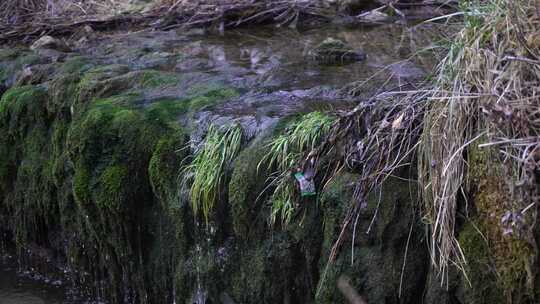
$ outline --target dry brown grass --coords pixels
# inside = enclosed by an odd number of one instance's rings
[[[497,219],[497,231],[504,231],[528,243],[532,256],[522,257],[530,263],[523,268],[528,288],[534,285],[538,252],[534,234],[537,224],[539,199],[538,178],[540,167],[540,19],[536,1],[485,0],[476,2],[453,16],[462,16],[463,27],[450,41],[447,54],[438,67],[435,79],[428,89],[412,91],[405,94],[398,92],[380,94],[340,118],[324,145],[307,155],[317,160],[328,158],[335,160],[335,166],[346,166],[361,174],[356,186],[354,197],[330,256],[330,264],[338,253],[344,233],[354,233],[355,219],[365,204],[367,195],[379,186],[398,167],[410,164],[411,155],[418,153],[419,177],[424,207],[424,217],[430,228],[430,245],[432,262],[445,282],[451,267],[458,267],[467,278],[465,257],[456,238],[456,222],[459,197],[466,200],[469,195],[468,175],[470,170],[468,160],[471,150],[497,147],[498,155],[491,161],[502,165],[509,199],[503,201],[498,208],[506,210],[506,216]],[[526,286],[513,286],[524,290]],[[388,94],[397,97],[388,99]]]
[[[0,21],[7,25],[22,24],[20,23],[36,21],[42,18],[49,18],[60,17],[67,18],[75,16],[94,14],[113,10],[119,4],[114,1],[102,1],[88,0],[84,1],[66,0],[4,0],[0,5]]]
[[[431,242],[432,262],[445,277],[450,265],[464,266],[466,262],[455,236],[457,198],[466,192],[468,164],[467,153],[471,148],[497,147],[499,157],[493,161],[503,164],[511,199],[503,207],[513,214],[518,213],[525,217],[522,236],[536,248],[532,234],[536,226],[538,204],[537,179],[540,157],[540,22],[536,1],[487,0],[465,8],[464,17],[465,26],[457,35],[439,69],[436,92],[425,120],[425,128],[422,140],[422,155],[419,168],[426,209],[426,218],[432,226]]]
[[[157,1],[141,5],[133,4],[127,0],[86,0],[82,1],[70,0],[5,0],[0,6],[0,42],[11,42],[23,39],[34,38],[47,34],[52,35],[68,35],[76,32],[78,28],[88,25],[101,30],[114,30],[120,27],[127,28],[146,28],[162,30],[168,30],[176,28],[208,27],[223,31],[229,28],[235,28],[240,26],[269,23],[278,26],[296,27],[299,23],[315,21],[327,21],[335,15],[335,11],[330,10],[319,1],[307,0],[273,0],[269,1],[257,0],[189,1]]]
[[[314,166],[322,176],[322,188],[338,172],[343,169],[359,173],[353,196],[347,207],[347,212],[341,226],[341,230],[335,241],[330,253],[328,263],[319,283],[319,288],[325,284],[325,277],[328,269],[337,257],[348,234],[356,235],[356,227],[361,211],[367,207],[367,198],[369,194],[379,188],[387,178],[393,176],[397,170],[410,165],[418,146],[423,124],[424,111],[427,107],[428,97],[433,93],[429,90],[422,90],[408,85],[395,90],[381,93],[368,100],[361,102],[354,110],[344,113],[339,113],[339,118],[334,124],[322,145],[305,154],[305,166]]]

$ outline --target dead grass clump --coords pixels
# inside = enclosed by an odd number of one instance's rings
[[[330,253],[328,263],[319,283],[319,292],[325,281],[325,275],[330,266],[335,260],[348,233],[355,237],[356,233],[356,227],[361,211],[367,207],[367,198],[370,193],[382,185],[387,178],[391,176],[400,168],[410,165],[415,153],[422,130],[422,120],[428,97],[432,91],[415,89],[410,91],[405,90],[381,93],[369,100],[362,102],[352,111],[344,113],[339,113],[339,117],[330,130],[323,143],[304,155],[305,166],[310,166],[323,174],[322,183],[323,187],[338,172],[343,169],[359,173],[359,177],[356,183],[352,199],[346,208],[347,212],[342,222],[341,230],[335,241]]]
[[[328,21],[335,16],[335,11],[331,10],[320,1],[306,0],[273,0],[269,1],[255,0],[193,1],[158,1],[146,3],[133,4],[127,0],[85,0],[81,1],[69,0],[5,0],[0,6],[1,10],[0,15],[0,41],[12,42],[16,40],[31,38],[38,38],[42,35],[68,35],[74,33],[77,29],[88,25],[96,29],[114,30],[120,27],[143,28],[166,30],[177,28],[209,27],[222,31],[229,28],[258,24],[273,24],[277,26],[284,26],[295,27],[301,23],[308,23],[312,21]]]
[[[19,23],[25,20],[29,17],[37,12],[44,11],[46,8],[47,2],[43,0],[5,0],[0,5],[0,20],[2,20],[2,23],[8,24],[12,24]]]
[[[439,271],[444,282],[451,266],[461,269],[467,279],[465,258],[456,238],[456,222],[459,196],[466,199],[475,194],[479,208],[486,204],[486,197],[498,212],[483,213],[496,218],[484,221],[491,230],[486,235],[496,262],[498,276],[509,300],[517,302],[533,288],[537,269],[538,251],[534,233],[538,216],[540,152],[540,20],[537,3],[533,1],[486,0],[464,3],[462,11],[451,16],[463,16],[463,27],[450,42],[447,54],[439,65],[432,89],[380,94],[368,102],[363,102],[354,110],[341,116],[322,145],[307,154],[306,163],[328,158],[332,159],[336,171],[345,166],[361,175],[356,185],[355,194],[342,225],[342,230],[332,249],[330,263],[336,258],[344,234],[355,230],[354,226],[360,210],[365,207],[367,194],[377,187],[400,166],[408,165],[412,155],[418,151],[419,178],[425,209],[425,219],[431,227],[431,239],[430,243],[432,263]],[[475,158],[470,158],[474,149],[493,149],[497,152],[490,157],[490,161],[499,165],[504,186],[498,185],[497,199],[490,199],[494,193],[470,193],[474,190],[493,188],[473,186],[468,178]],[[484,181],[491,177],[483,174]],[[387,94],[396,94],[393,99]],[[480,164],[485,167],[490,162]]]
[[[295,27],[300,22],[309,18],[315,18],[327,20],[333,17],[335,13],[324,6],[321,1],[305,0],[296,1],[294,0],[277,0],[263,1],[243,0],[203,1],[169,0],[164,0],[160,9],[162,15],[168,15],[168,17],[160,21],[160,27],[165,30],[178,27],[209,26],[216,26],[219,30],[223,30],[227,28],[233,28],[244,25],[270,23],[279,26],[286,26]]]
[[[464,25],[449,48],[448,54],[439,67],[436,92],[426,116],[419,169],[426,210],[426,218],[432,226],[431,245],[432,261],[443,274],[444,280],[450,265],[464,266],[465,260],[455,236],[455,224],[458,195],[467,193],[467,174],[469,167],[467,156],[472,148],[494,147],[497,152],[495,161],[502,165],[509,198],[501,202],[505,217],[497,219],[500,226],[506,226],[509,230],[500,229],[527,241],[538,255],[533,233],[536,226],[538,206],[538,175],[540,156],[540,55],[539,47],[540,18],[537,14],[538,7],[535,1],[488,0],[469,3],[463,7]],[[533,286],[534,273],[526,274],[529,287]],[[534,257],[525,257],[532,262]]]
[[[75,16],[93,14],[97,12],[97,8],[104,7],[108,10],[115,5],[114,1],[98,1],[88,0],[84,1],[64,0],[4,0],[0,5],[0,23],[7,25],[15,25],[25,23],[39,22],[43,18],[71,17]]]

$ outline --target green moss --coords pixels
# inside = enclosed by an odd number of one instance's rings
[[[16,48],[0,48],[0,61],[3,61],[15,59],[19,56],[22,51],[22,49]]]
[[[499,289],[504,293],[505,297],[513,298],[519,302],[528,296],[526,293],[534,293],[526,282],[530,277],[531,262],[536,254],[528,241],[516,234],[506,235],[502,232],[504,228],[500,220],[514,204],[510,189],[505,181],[503,166],[497,159],[498,150],[492,149],[481,149],[474,147],[469,150],[469,176],[473,182],[471,191],[473,195],[473,202],[477,212],[475,222],[479,231],[483,234],[487,242],[491,260],[491,265],[477,265],[476,269],[471,270],[480,273],[488,273],[494,269],[497,274],[495,278]],[[484,296],[483,286],[477,286],[473,285],[471,293],[474,297],[474,301],[481,301]]]
[[[32,125],[45,119],[43,110],[46,98],[46,91],[42,88],[34,86],[23,86],[9,89],[2,97],[0,101],[0,116],[4,122],[8,124],[8,131],[14,136],[16,131],[20,136]]]
[[[198,96],[219,97],[230,98],[234,97],[238,95],[237,91],[221,83],[215,82],[209,82],[211,83],[206,83],[193,86],[188,90],[188,96],[194,97]]]
[[[0,101],[0,159],[0,183],[0,210],[4,206],[11,211],[1,210],[13,218],[9,224],[17,239],[17,246],[23,246],[27,240],[32,239],[39,235],[40,221],[47,222],[49,214],[53,213],[54,195],[52,172],[52,167],[54,155],[50,155],[49,134],[49,129],[45,106],[47,95],[45,89],[34,86],[24,86],[10,89],[5,93]]]
[[[85,189],[97,189],[95,203],[99,208],[118,211],[124,210],[129,207],[128,203],[132,200],[133,194],[140,186],[136,183],[145,183],[147,166],[159,138],[167,135],[170,131],[169,127],[160,120],[148,121],[142,111],[129,106],[137,96],[128,94],[97,100],[91,104],[89,109],[78,119],[74,122],[68,135],[70,157],[81,167],[76,172],[76,178],[81,174],[80,178],[74,181],[82,180],[80,191],[75,191],[76,198],[92,199]],[[142,175],[134,174],[142,170]]]
[[[0,190],[4,189],[3,188],[7,183],[7,179],[9,179],[11,166],[12,164],[12,158],[13,160],[12,154],[7,148],[5,144],[1,141],[0,140],[0,145],[2,145],[2,147],[0,147],[0,183],[1,181]]]
[[[93,98],[107,97],[115,93],[117,94],[125,89],[129,88],[129,83],[125,81],[122,82],[118,81],[106,81],[109,79],[123,75],[129,72],[129,67],[122,65],[118,65],[114,65],[102,66],[88,70],[82,77],[78,84],[77,93],[77,99],[81,102],[87,101]]]
[[[97,203],[100,208],[106,208],[106,210],[118,210],[122,207],[119,205],[123,203],[124,187],[129,177],[129,171],[125,165],[114,165],[106,168],[102,173],[99,179],[98,189],[100,189],[97,195]]]
[[[233,257],[234,263],[228,273],[230,287],[227,291],[236,303],[280,303],[287,302],[288,297],[292,303],[307,303],[311,302],[309,285],[305,280],[297,263],[305,263],[291,239],[287,237],[286,233],[274,232],[271,237],[265,238],[261,235],[259,239],[244,244]]]
[[[467,261],[467,267],[466,272],[468,277],[468,281],[464,282],[466,293],[465,291],[466,303],[503,303],[504,299],[503,292],[498,286],[497,274],[493,271],[495,268],[492,260],[487,241],[482,235],[478,227],[478,223],[470,222],[462,230],[459,235],[459,243]]]
[[[187,147],[187,137],[180,131],[176,131],[169,136],[160,140],[155,149],[149,162],[148,171],[153,191],[158,197],[161,203],[165,207],[176,207],[178,201],[179,181],[180,173],[182,169],[182,164],[187,156],[188,151]]]
[[[397,299],[401,288],[401,302],[406,303],[415,303],[422,296],[425,280],[420,274],[426,273],[428,269],[428,255],[423,241],[424,235],[424,228],[417,213],[415,185],[403,180],[406,172],[399,173],[400,178],[390,178],[385,181],[380,190],[368,195],[365,206],[350,225],[334,263],[327,264],[331,250],[341,232],[343,221],[351,205],[358,202],[354,197],[354,189],[359,176],[345,172],[338,175],[327,184],[321,196],[320,206],[323,218],[323,238],[319,268],[321,277],[317,299],[317,303],[339,303],[344,302],[342,295],[335,287],[339,277],[346,274],[351,280],[351,285],[371,303],[383,303],[391,299]],[[354,252],[352,248],[352,238],[348,237],[353,232],[352,227],[356,228]],[[407,250],[406,260],[404,254]]]
[[[90,174],[86,168],[80,168],[75,170],[75,173],[73,179],[73,192],[75,201],[82,205],[90,202],[92,198],[91,193],[91,178]]]
[[[133,71],[98,80],[95,84],[94,90],[98,89],[94,97],[105,97],[128,90],[141,89],[151,89],[162,88],[178,84],[178,79],[176,75],[165,72],[162,72],[150,70],[146,70],[142,71]]]
[[[223,88],[221,89],[204,91],[204,90],[199,91],[200,95],[190,95],[190,97],[180,99],[166,98],[155,100],[151,105],[146,108],[146,112],[149,119],[159,118],[168,121],[173,121],[181,115],[199,111],[199,110],[216,105],[238,95],[236,90],[229,88]]]
[[[194,95],[195,97],[191,99],[190,109],[193,111],[196,111],[206,107],[215,105],[221,102],[238,96],[239,92],[231,88],[219,88],[207,87],[209,88],[199,90],[197,95]]]
[[[251,235],[256,235],[261,232],[260,229],[266,229],[265,223],[256,223],[257,218],[265,198],[264,191],[267,185],[266,184],[269,172],[264,168],[258,169],[258,165],[263,157],[266,150],[263,143],[257,141],[253,143],[239,154],[233,165],[233,170],[228,188],[229,198],[229,203],[232,215],[233,228],[236,235],[240,238],[247,238]]]
[[[73,269],[90,274],[94,280],[106,280],[105,297],[119,303],[124,291],[121,286],[130,286],[130,294],[150,299],[165,299],[165,289],[169,287],[172,256],[178,252],[175,246],[187,246],[185,226],[178,207],[174,212],[174,224],[165,225],[168,215],[156,201],[171,195],[178,186],[173,178],[185,156],[175,150],[187,140],[171,122],[167,112],[152,116],[140,103],[142,99],[140,78],[121,77],[130,71],[122,66],[110,66],[87,70],[79,61],[74,59],[46,86],[24,86],[9,89],[0,102],[0,223],[16,236],[17,244],[22,248],[29,243],[57,244],[59,232],[77,236],[64,238],[61,247],[53,248],[63,252],[67,246],[67,259]],[[160,278],[155,280],[144,277],[150,274]],[[157,244],[166,239],[167,244]]]
[[[76,74],[71,74],[63,75],[63,74],[54,78],[50,83],[48,93],[49,93],[49,97],[47,101],[47,110],[52,115],[58,115],[64,118],[70,117],[75,109],[75,107],[79,108],[76,102],[76,97],[78,93],[78,84],[80,80],[80,75]]]
[[[326,185],[321,196],[320,201],[321,207],[324,211],[323,222],[323,235],[322,252],[329,252],[334,243],[339,232],[339,229],[341,222],[345,215],[349,200],[352,197],[354,189],[354,184],[359,176],[351,173],[342,173],[333,178],[331,182]]]
[[[0,113],[6,112],[9,109],[20,109],[37,100],[46,93],[44,89],[34,86],[24,86],[13,88],[7,91],[2,97],[0,105]]]
[[[169,73],[160,71],[150,70],[142,71],[137,73],[138,82],[142,88],[160,88],[170,86],[179,85],[179,78],[174,74]]]
[[[129,68],[127,65],[117,64],[113,64],[109,65],[104,65],[98,66],[89,70],[84,75],[93,79],[101,80],[121,75],[129,72]]]
[[[77,73],[83,73],[90,70],[94,65],[90,59],[90,58],[85,57],[81,56],[75,56],[69,58],[64,62],[60,68],[61,73],[63,74],[68,73],[66,74]]]
[[[167,99],[155,100],[146,110],[146,114],[149,120],[157,119],[161,119],[167,121],[174,121],[179,115],[186,114],[189,110],[190,104],[189,100]]]
[[[267,254],[264,250],[263,244],[258,244],[251,248],[247,248],[241,251],[241,258],[237,259],[238,263],[235,270],[232,274],[231,283],[232,281],[231,296],[239,303],[252,303],[253,299],[258,299],[263,302],[265,287],[269,287],[270,283],[265,281],[265,275],[267,272]],[[270,289],[265,291],[270,294]],[[278,278],[274,277],[275,281]],[[269,297],[265,300],[270,300]]]

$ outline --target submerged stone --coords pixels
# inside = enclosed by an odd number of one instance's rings
[[[332,38],[328,38],[308,52],[308,58],[314,61],[325,64],[342,64],[365,60],[367,55],[361,51],[353,49],[349,47],[342,41],[337,39]]]

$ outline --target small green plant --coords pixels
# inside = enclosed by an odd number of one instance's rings
[[[294,214],[295,205],[295,189],[293,185],[293,180],[288,174],[283,176],[276,178],[277,185],[271,198],[272,205],[270,219],[272,225],[274,225],[278,218],[281,219],[283,224],[286,225],[290,222]]]
[[[270,178],[270,185],[276,187],[270,199],[272,204],[271,219],[270,217],[271,224],[275,224],[279,217],[285,226],[291,221],[294,211],[295,190],[294,183],[292,176],[292,169],[296,167],[304,154],[305,153],[315,148],[321,140],[330,130],[334,121],[334,117],[328,115],[320,112],[312,112],[303,116],[288,127],[283,134],[279,135],[268,144],[269,151],[262,159],[258,166],[260,167],[264,165],[275,171]]]
[[[205,142],[198,152],[197,151],[193,160],[184,170],[187,176],[191,177],[192,181],[189,194],[192,208],[195,215],[201,212],[206,222],[208,222],[210,213],[218,199],[219,192],[224,182],[224,177],[227,169],[239,152],[242,144],[242,131],[241,127],[237,125],[224,131],[212,125],[208,130]]]
[[[280,171],[285,171],[293,167],[303,153],[316,147],[320,140],[331,128],[334,118],[321,112],[312,112],[303,116],[287,128],[284,133],[272,140],[269,144],[270,151],[264,156],[259,165],[266,164],[272,168],[276,167]]]

